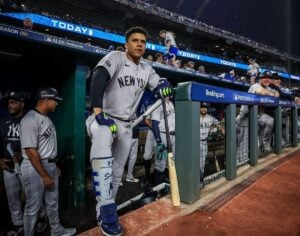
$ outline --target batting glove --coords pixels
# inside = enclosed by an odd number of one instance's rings
[[[164,143],[157,143],[156,148],[157,160],[165,160],[167,157],[167,151],[166,147]]]
[[[172,96],[173,92],[172,86],[171,85],[168,81],[167,79],[163,78],[161,80],[160,78],[158,85],[156,89],[158,97],[162,98],[163,97],[168,97]]]
[[[104,125],[109,127],[111,131],[113,136],[115,137],[117,135],[117,131],[118,129],[116,124],[114,120],[108,117],[106,113],[104,112],[99,113],[96,117],[95,117],[98,124],[100,125]]]

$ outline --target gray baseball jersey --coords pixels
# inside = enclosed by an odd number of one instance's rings
[[[29,159],[25,151],[25,148],[37,148],[37,150],[40,155],[41,159],[52,159],[56,157],[57,153],[57,148],[56,131],[54,126],[52,122],[48,116],[45,116],[35,110],[30,110],[24,117],[21,122],[20,135],[21,144],[22,152],[22,156],[27,159]]]
[[[145,89],[147,87],[152,91],[157,85],[160,78],[151,66],[147,62],[141,61],[138,65],[128,59],[125,52],[113,51],[105,56],[97,65],[96,67],[103,66],[108,72],[111,78],[108,82],[106,86],[103,98],[103,110],[113,117],[123,120],[128,120],[133,119],[138,105],[141,99]]]

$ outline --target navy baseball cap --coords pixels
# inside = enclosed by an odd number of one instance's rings
[[[272,79],[273,77],[271,71],[267,70],[264,71],[264,72],[259,75],[259,79],[264,78],[268,78]]]
[[[53,100],[60,101],[64,100],[60,97],[59,96],[58,91],[54,88],[50,87],[47,87],[39,89],[36,95],[36,99],[39,100],[51,99]]]
[[[272,75],[273,79],[276,80],[280,80],[280,78],[277,72],[274,72]]]
[[[24,93],[20,92],[16,92],[12,91],[13,92],[9,92],[7,95],[7,99],[13,99],[11,100],[22,101],[22,103],[25,99]]]
[[[211,107],[210,106],[210,104],[205,102],[201,102],[200,105],[200,107],[207,108]]]

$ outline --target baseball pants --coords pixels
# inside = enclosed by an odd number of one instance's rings
[[[90,156],[90,161],[92,162],[97,159],[113,158],[113,165],[106,168],[112,170],[112,179],[111,183],[112,187],[111,200],[108,195],[105,200],[104,198],[98,200],[98,207],[114,202],[115,197],[116,197],[119,185],[122,179],[124,168],[128,158],[131,146],[132,138],[132,132],[131,128],[125,127],[130,123],[114,119],[118,127],[117,137],[113,138],[112,134],[108,126],[98,125],[98,124],[93,115],[88,118],[86,122],[88,133],[91,138],[92,143],[91,147]],[[94,172],[100,171],[93,168]],[[105,183],[100,184],[102,187]],[[102,189],[101,191],[107,191]],[[107,182],[109,180],[106,178]]]
[[[152,131],[149,129],[147,133],[145,144],[144,155],[144,160],[151,160],[152,157],[154,153],[154,148],[156,144],[155,138]]]
[[[128,162],[128,165],[127,178],[131,179],[133,178],[133,174],[134,168],[136,162],[138,150],[138,139],[132,139],[132,144],[130,150]]]
[[[24,232],[25,236],[30,236],[34,235],[34,229],[35,225],[38,215],[39,210],[41,207],[44,199],[46,211],[51,229],[51,236],[60,236],[64,228],[61,225],[59,221],[58,202],[59,201],[58,184],[59,180],[58,179],[57,168],[55,163],[48,163],[48,160],[42,160],[42,164],[49,175],[54,179],[55,183],[54,189],[49,190],[45,188],[42,178],[40,176],[34,168],[29,160],[23,159],[21,166],[21,178],[23,187],[26,197],[26,202],[24,212]]]
[[[155,157],[155,161],[154,165],[155,169],[159,171],[159,172],[163,172],[165,170],[167,163],[167,158],[165,159],[159,160],[156,158]],[[170,135],[170,139],[172,148],[173,155],[175,159],[175,135]],[[167,147],[166,133],[160,132],[162,143]]]
[[[3,172],[3,178],[5,186],[7,198],[8,200],[8,204],[10,211],[12,223],[16,226],[23,225],[23,218],[22,205],[20,197],[20,193],[22,190],[21,180],[19,176],[14,172],[12,173],[5,170]]]
[[[249,120],[248,116],[245,116],[242,118],[241,119],[239,114],[236,119],[237,129],[237,166],[239,162],[240,163],[244,163],[247,160],[249,160],[249,155],[248,157],[249,149],[249,140],[248,136],[249,130]]]
[[[207,140],[202,140],[204,141],[200,141],[200,176],[204,176],[205,163],[208,151],[208,149]]]
[[[274,119],[269,115],[265,113],[262,113],[258,118],[258,128],[259,144],[264,147],[269,149],[270,147],[271,149],[271,141],[273,134]]]

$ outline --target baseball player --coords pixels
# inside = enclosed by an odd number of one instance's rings
[[[259,145],[263,152],[268,152],[272,150],[271,145],[271,141],[273,134],[274,118],[264,112],[264,107],[260,105],[259,109],[258,120],[258,127]],[[279,97],[279,92],[269,87],[270,83],[270,81],[272,78],[272,73],[269,71],[265,71],[260,75],[259,76],[259,82],[255,84],[250,87],[248,92],[251,93],[255,93],[261,95],[272,96]]]
[[[167,145],[166,132],[165,126],[163,109],[162,105],[156,109],[151,115],[151,127],[156,143],[156,154],[154,176],[154,185],[157,185],[163,182],[164,172],[166,167],[167,159],[167,148],[166,150]],[[175,157],[175,109],[173,104],[169,97],[165,98],[166,106],[167,118],[168,122],[170,135],[170,139],[172,147],[173,154]]]
[[[91,139],[91,146],[90,159],[93,171],[93,177],[97,203],[96,210],[100,228],[105,235],[122,235],[123,231],[118,219],[116,208],[115,199],[129,153],[131,145],[132,135],[132,131],[128,126],[134,118],[137,107],[146,88],[157,91],[163,96],[167,96],[172,92],[166,79],[160,81],[160,77],[155,72],[147,62],[141,61],[146,49],[146,41],[148,34],[142,27],[133,27],[125,33],[126,42],[125,46],[126,52],[113,51],[106,55],[96,66],[93,72],[91,84],[91,105],[93,109],[93,114],[87,119],[86,124],[88,133]]]
[[[139,126],[139,124],[132,129],[132,142],[129,154],[128,163],[128,168],[126,177],[126,181],[129,182],[138,183],[140,179],[134,178],[133,174],[134,168],[136,162],[138,150]]]
[[[175,40],[175,34],[172,32],[167,31],[165,30],[161,30],[158,35],[166,41],[164,42],[167,49],[167,51],[163,56],[165,64],[176,66],[176,63],[175,63],[178,50]]]
[[[29,111],[24,117],[21,122],[20,129],[20,137],[23,159],[21,167],[21,178],[26,197],[26,202],[24,210],[24,232],[25,236],[33,236],[38,213],[43,201],[45,202],[46,211],[51,229],[51,235],[56,236],[68,236],[76,234],[76,228],[65,228],[59,223],[58,202],[58,179],[59,171],[56,166],[57,144],[55,127],[48,116],[48,112],[54,112],[58,103],[62,99],[58,96],[58,92],[53,88],[47,87],[39,90],[36,97],[37,101],[35,109]]]
[[[150,180],[150,171],[152,163],[152,158],[155,153],[154,149],[155,151],[156,142],[155,138],[151,129],[151,116],[144,120],[144,122],[149,128],[149,130],[147,132],[145,144],[143,159],[144,157],[144,165],[146,177],[146,182],[149,182]]]
[[[5,186],[8,202],[9,210],[10,208],[11,218],[13,225],[12,229],[8,234],[15,235],[21,235],[21,232],[23,232],[23,217],[22,202],[20,198],[20,193],[22,189],[19,171],[20,173],[19,166],[22,160],[21,151],[19,130],[21,120],[24,114],[24,102],[25,98],[23,93],[15,92],[10,92],[7,97],[8,111],[9,115],[0,121],[0,166],[3,171],[3,178]]]
[[[237,162],[243,162],[248,159],[248,128],[249,124],[248,113],[248,106],[242,104],[239,114],[236,119],[237,127]],[[259,109],[258,123],[259,133],[259,145],[263,152],[266,151],[266,152],[271,151],[271,142],[274,122],[274,118],[264,112],[264,107],[260,106]],[[251,86],[248,91],[249,93],[253,93],[261,95],[270,96],[274,96],[278,97],[279,93],[275,90],[274,90],[269,87],[270,83],[270,79],[272,79],[272,75],[270,71],[265,71],[259,75],[259,81]]]
[[[205,161],[207,156],[208,150],[207,140],[209,133],[212,129],[214,127],[219,124],[219,121],[211,115],[207,114],[207,112],[209,105],[208,103],[201,103],[200,110],[200,182],[203,182],[204,174]]]

